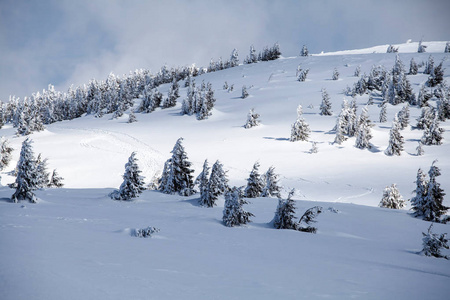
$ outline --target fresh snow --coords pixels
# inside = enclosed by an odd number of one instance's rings
[[[64,179],[64,189],[48,189],[35,192],[40,200],[37,204],[8,202],[14,191],[5,186],[16,179],[11,175],[18,160],[23,137],[16,137],[10,123],[1,129],[1,135],[9,139],[14,150],[12,162],[1,174],[0,205],[0,299],[321,299],[444,299],[449,292],[450,261],[421,256],[422,232],[426,232],[430,223],[412,217],[409,201],[402,211],[378,208],[385,187],[395,183],[404,199],[412,198],[418,167],[427,172],[435,158],[442,173],[437,179],[446,193],[450,194],[450,127],[448,121],[440,124],[446,131],[441,146],[423,146],[424,155],[416,156],[416,147],[424,131],[409,127],[401,131],[405,141],[402,156],[385,156],[393,117],[404,105],[387,105],[387,123],[378,123],[380,96],[367,108],[372,122],[373,149],[356,149],[354,137],[338,145],[332,144],[335,136],[332,131],[344,97],[343,89],[354,84],[359,78],[353,76],[356,67],[361,64],[361,74],[370,72],[372,65],[384,65],[389,72],[395,62],[395,53],[385,53],[388,45],[379,47],[304,57],[294,57],[242,66],[195,77],[196,84],[211,82],[217,100],[211,116],[199,122],[194,116],[180,115],[182,99],[186,97],[186,88],[181,88],[177,106],[147,114],[136,114],[138,122],[127,124],[129,111],[120,118],[86,116],[49,125],[44,131],[32,134],[34,152],[48,159],[49,170],[56,169]],[[298,218],[310,207],[321,205],[325,211],[317,217],[317,234],[275,229],[270,224],[279,201],[274,198],[255,198],[244,208],[255,215],[249,225],[235,228],[225,227],[222,222],[223,196],[214,208],[199,207],[197,203],[199,194],[189,197],[146,191],[134,202],[112,201],[107,195],[121,185],[125,162],[134,150],[147,184],[159,175],[176,141],[181,137],[196,178],[206,158],[211,163],[220,159],[232,185],[244,186],[255,161],[259,161],[261,175],[272,165],[280,176],[283,198],[294,187]],[[428,46],[426,53],[417,53],[417,43],[394,45],[407,71],[412,56],[417,63],[424,62],[432,55],[436,65],[444,59],[445,79],[449,84],[450,61],[444,52],[445,42],[422,42]],[[303,106],[303,117],[311,129],[309,141],[289,142],[291,126],[296,121],[298,104]],[[321,88],[326,88],[332,104],[333,116],[320,116]],[[260,115],[261,126],[244,129],[247,113],[253,107]],[[150,238],[131,237],[132,232],[150,226],[161,229]],[[416,95],[428,76],[421,73],[423,66],[418,75],[408,76]],[[310,70],[305,83],[295,80],[298,64]],[[410,125],[415,125],[421,109],[411,106]],[[356,96],[359,116],[369,96]],[[448,225],[434,224],[433,231],[438,233],[448,232]],[[222,89],[225,81],[235,86],[231,93]],[[249,98],[241,99],[242,85],[247,87]],[[310,154],[311,142],[317,142],[318,153]],[[339,80],[331,80],[334,67],[340,72]],[[170,84],[159,87],[167,95]],[[450,207],[450,199],[446,197],[443,204]],[[241,62],[247,53],[240,52]]]

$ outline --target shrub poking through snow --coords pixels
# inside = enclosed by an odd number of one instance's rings
[[[446,255],[441,254],[441,249],[449,249],[448,240],[446,237],[446,233],[440,234],[441,235],[431,232],[433,224],[429,226],[427,234],[422,232],[423,236],[423,249],[420,253],[426,256],[431,256],[435,257],[440,258],[450,259],[450,257]]]
[[[318,221],[314,220],[321,212],[322,214],[323,208],[320,206],[316,206],[307,210],[300,219],[298,225],[299,223],[299,227],[298,230],[301,231],[305,232],[316,233],[317,229],[317,228],[309,225]]]
[[[58,188],[62,188],[64,186],[63,182],[64,178],[59,175],[56,170],[57,169],[54,169],[49,183],[48,186],[50,188],[54,187]]]
[[[153,227],[149,226],[149,227],[141,229],[135,229],[132,233],[132,235],[136,237],[140,237],[145,238],[150,237],[155,233],[159,232],[160,230],[160,229]]]
[[[396,186],[396,184],[392,184],[391,186],[388,186],[384,189],[382,198],[379,205],[381,207],[395,209],[400,209],[404,207],[405,205],[405,200],[403,199]]]

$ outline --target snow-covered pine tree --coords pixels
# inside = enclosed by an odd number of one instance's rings
[[[259,162],[255,162],[247,180],[247,185],[244,191],[244,193],[245,197],[250,198],[255,198],[260,196],[262,192],[264,185],[264,183],[259,173],[259,169],[260,165]]]
[[[296,207],[295,206],[295,201],[291,198],[294,194],[295,190],[293,188],[286,199],[282,199],[281,197],[278,197],[278,204],[273,221],[273,226],[277,229],[288,229],[299,230],[299,224],[294,220],[296,219],[295,214]]]
[[[176,143],[172,151],[171,150],[172,156],[166,163],[164,169],[162,178],[160,182],[160,190],[165,193],[171,194],[176,192],[184,196],[189,196],[194,194],[193,185],[193,176],[190,174],[194,171],[189,167],[192,165],[189,161],[183,145],[182,144],[183,138],[179,138]]]
[[[409,125],[410,112],[409,111],[409,105],[408,103],[399,111],[398,116],[398,120],[400,125],[400,129],[402,130],[408,127]]]
[[[425,129],[430,127],[433,122],[435,116],[435,112],[434,109],[428,106],[423,106],[421,112],[421,116],[416,120],[418,121],[416,125],[417,128],[420,129]]]
[[[137,122],[137,118],[135,114],[132,112],[131,113],[130,111],[129,116],[127,123],[132,123]]]
[[[297,78],[298,81],[303,82],[306,80],[308,72],[309,72],[309,69],[302,69],[301,70],[300,65],[297,70],[298,77]]]
[[[450,259],[448,256],[441,254],[441,248],[449,249],[448,240],[446,237],[446,232],[440,235],[432,232],[433,222],[428,229],[427,233],[422,232],[423,236],[423,249],[420,253],[426,256],[431,256],[435,257],[440,258]]]
[[[361,73],[361,65],[358,65],[355,70],[354,73],[354,77],[360,77]]]
[[[32,147],[32,140],[28,138],[22,143],[22,146],[20,156],[17,166],[17,174],[15,182],[16,192],[12,195],[11,200],[12,202],[16,203],[20,200],[28,200],[33,203],[37,203],[37,198],[33,192],[35,190],[39,189],[41,183],[39,179],[36,161]]]
[[[298,223],[298,230],[300,231],[312,233],[316,233],[317,229],[316,227],[311,226],[311,224],[316,222],[318,222],[314,220],[321,212],[322,214],[323,208],[320,206],[315,206],[305,211],[305,212],[300,219]]]
[[[444,53],[450,53],[450,42],[446,42],[446,47],[445,45]]]
[[[9,164],[11,160],[11,154],[14,149],[11,147],[10,147],[8,139],[6,139],[3,137],[1,138],[0,147],[0,171],[4,170]]]
[[[239,58],[237,49],[233,49],[233,50],[230,57],[229,67],[235,67],[239,65]]]
[[[341,112],[341,113],[337,119],[336,130],[335,128],[336,134],[334,142],[335,143],[340,145],[344,141],[346,140],[345,134],[346,126],[346,121]]]
[[[247,92],[247,88],[244,84],[242,88],[242,93],[241,98],[244,99],[248,97],[249,95],[248,90]]]
[[[306,122],[302,117],[302,107],[300,104],[297,109],[297,118],[296,122],[292,125],[290,141],[292,142],[299,141],[307,141],[309,137],[309,135],[311,131],[308,124]]]
[[[252,213],[248,212],[243,209],[243,205],[248,203],[244,198],[242,188],[234,187],[232,189],[228,189],[225,194],[225,201],[223,213],[223,221],[226,227],[231,227],[238,226],[243,224],[247,224],[251,222],[250,217],[254,216]]]
[[[397,53],[398,51],[398,46],[396,49],[393,45],[389,45],[386,51],[386,53]]]
[[[179,98],[179,85],[175,77],[174,78],[170,87],[169,88],[168,95],[164,102],[162,106],[164,108],[168,108],[176,106],[177,98]]]
[[[208,176],[209,178],[209,172],[210,168],[209,168],[207,159],[206,158],[204,163],[202,171],[196,179],[195,182],[199,187],[200,195],[199,204],[203,206],[207,206],[208,200],[208,194],[207,196],[208,189],[208,185],[209,181]]]
[[[216,205],[216,202],[219,196],[225,192],[228,188],[228,181],[226,173],[223,169],[223,165],[217,160],[212,168],[210,177],[207,188],[205,192],[205,198],[201,197],[201,204],[208,207],[212,207]]]
[[[136,153],[133,152],[125,165],[125,171],[123,177],[123,181],[118,191],[117,190],[111,193],[110,192],[110,197],[115,200],[122,200],[129,201],[133,199],[138,197],[145,190],[144,183],[144,177],[140,175],[141,171],[137,163]]]
[[[337,80],[339,79],[339,75],[340,75],[337,69],[338,68],[334,68],[332,76],[332,80]]]
[[[383,196],[379,204],[380,207],[395,209],[400,209],[404,207],[405,205],[405,201],[402,197],[396,186],[396,184],[392,184],[391,186],[387,186],[384,190],[383,192]]]
[[[419,140],[418,145],[416,148],[416,156],[422,156],[424,154],[424,150],[422,146],[422,144]]]
[[[49,188],[55,187],[57,188],[61,188],[64,186],[63,182],[64,178],[59,175],[56,170],[55,168],[52,173],[50,181],[48,185]]]
[[[357,110],[357,106],[355,97],[353,97],[349,108],[348,107],[347,119],[347,123],[346,134],[350,137],[351,137],[355,136],[358,126]]]
[[[225,81],[223,86],[223,90],[228,90],[229,87],[227,81]]]
[[[424,216],[424,220],[428,221],[437,222],[441,222],[440,217],[446,213],[449,208],[443,205],[443,202],[445,194],[439,183],[436,181],[436,177],[441,175],[440,169],[435,165],[436,161],[434,161],[428,173],[429,179],[427,186],[427,192],[424,201],[423,206]]]
[[[419,168],[417,173],[416,182],[415,180],[416,185],[416,189],[414,191],[416,195],[410,200],[411,202],[412,209],[414,212],[414,216],[417,217],[423,217],[425,214],[425,206],[424,206],[427,193],[427,185],[428,187],[427,175],[423,172],[421,168]]]
[[[373,137],[371,133],[371,127],[373,126],[369,118],[368,110],[367,106],[365,107],[364,107],[359,118],[358,123],[358,128],[356,134],[355,148],[356,147],[362,149],[371,148],[370,139]]]
[[[390,131],[389,142],[389,144],[386,150],[385,149],[385,154],[389,156],[396,155],[400,156],[403,149],[404,139],[400,132],[400,124],[398,120],[398,115],[396,114],[393,121],[392,127]]]
[[[48,158],[42,159],[41,154],[39,154],[36,160],[37,172],[37,179],[39,182],[39,188],[44,188],[48,186],[50,173],[48,172],[48,168],[47,166],[48,162]]]
[[[425,127],[423,135],[421,139],[421,142],[425,145],[441,145],[442,143],[444,129],[438,126],[440,125],[439,120],[437,113],[434,113],[434,117],[430,125]]]
[[[368,105],[373,105],[374,103],[374,99],[372,94],[370,94],[369,97],[367,104]]]
[[[258,57],[256,53],[256,51],[253,45],[250,46],[249,55],[244,62],[244,63],[248,64],[255,63],[258,61]]]
[[[264,179],[265,185],[261,193],[261,197],[265,197],[274,196],[279,197],[280,193],[280,188],[278,184],[278,175],[274,172],[275,170],[273,166],[271,166],[264,175]]]
[[[416,52],[421,53],[427,52],[426,51],[427,46],[422,44],[422,40],[421,39],[418,45],[418,51]]]
[[[412,75],[417,75],[418,73],[418,66],[413,57],[410,62],[410,66],[409,73],[407,74]]]
[[[261,116],[259,114],[255,112],[253,108],[251,108],[247,116],[247,120],[245,125],[244,126],[246,129],[254,127],[259,125],[260,123],[261,122],[257,119]]]
[[[427,101],[432,98],[432,94],[428,92],[427,92],[425,84],[423,84],[420,89],[419,92],[417,99],[417,104],[419,107],[423,107],[427,106]]]
[[[306,45],[303,45],[302,50],[301,48],[300,56],[306,57],[309,56],[309,52]]]
[[[361,96],[365,94],[368,90],[367,86],[367,82],[365,78],[365,75],[361,75],[359,79],[354,85],[351,96],[353,97],[357,94]]]
[[[442,83],[444,79],[444,75],[443,62],[441,62],[438,66],[434,67],[426,83],[426,85],[430,87],[434,87]]]
[[[318,153],[318,150],[317,143],[314,141],[310,143],[313,145],[311,145],[311,149],[309,151],[310,154]]]
[[[434,68],[434,59],[431,54],[428,59],[428,60],[425,65],[424,74],[426,74],[430,75],[432,72]]]
[[[330,98],[325,88],[322,88],[322,101],[320,107],[320,115],[329,116],[333,115],[332,114]]]
[[[381,123],[385,123],[387,120],[387,104],[388,103],[384,102],[381,107],[379,118],[379,122]]]

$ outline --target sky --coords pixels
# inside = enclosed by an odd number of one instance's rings
[[[66,91],[72,85],[77,86],[88,83],[90,79],[104,80],[112,72],[117,75],[122,75],[134,70],[143,68],[155,73],[164,65],[171,67],[192,65],[207,66],[211,58],[216,60],[220,57],[228,59],[233,49],[237,48],[241,62],[248,54],[250,45],[254,45],[257,51],[278,41],[283,56],[297,56],[305,43],[311,53],[315,53],[364,48],[377,45],[403,43],[410,39],[414,41],[450,41],[450,17],[450,1],[442,0],[334,0],[296,0],[209,0],[174,1],[170,0],[123,0],[0,0],[0,100],[7,101],[12,94],[22,98],[53,84],[57,90]]]

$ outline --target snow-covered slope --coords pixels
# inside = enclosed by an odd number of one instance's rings
[[[443,174],[437,178],[445,192],[450,192],[450,127],[448,122],[440,124],[445,130],[443,145],[426,147],[424,156],[415,156],[416,148],[423,132],[411,127],[404,129],[405,145],[401,157],[384,155],[393,118],[403,105],[388,106],[388,123],[378,123],[380,96],[368,108],[372,122],[373,150],[361,150],[354,147],[355,138],[350,138],[341,145],[335,145],[333,129],[344,97],[343,89],[359,79],[352,75],[359,64],[363,73],[368,73],[373,65],[384,65],[388,70],[394,65],[395,53],[385,53],[387,44],[375,48],[323,55],[287,58],[238,67],[196,77],[196,82],[211,82],[217,101],[211,118],[199,122],[194,116],[180,116],[181,101],[186,95],[186,88],[181,88],[177,107],[137,115],[138,123],[127,124],[127,115],[117,120],[108,115],[99,119],[89,116],[48,125],[46,130],[32,135],[34,150],[49,159],[49,168],[56,168],[65,179],[65,189],[39,191],[40,203],[33,205],[28,203],[12,204],[7,201],[13,191],[4,186],[0,191],[0,299],[221,299],[287,299],[346,298],[381,299],[443,298],[449,291],[448,282],[450,275],[448,261],[423,257],[416,253],[421,250],[421,232],[425,232],[430,223],[410,217],[408,210],[394,211],[377,208],[385,187],[395,182],[404,198],[411,198],[418,167],[426,171],[435,159]],[[214,209],[197,207],[196,196],[186,198],[147,191],[136,201],[124,204],[107,198],[110,189],[119,187],[127,158],[135,150],[147,182],[158,176],[178,137],[184,137],[184,145],[197,176],[205,159],[212,163],[218,159],[223,163],[232,185],[244,185],[254,162],[259,160],[262,172],[272,165],[279,174],[284,196],[294,187],[299,214],[311,206],[336,207],[341,213],[327,211],[318,218],[319,232],[315,235],[298,232],[272,229],[269,224],[277,204],[277,199],[254,199],[247,209],[255,214],[254,223],[245,228],[226,228],[221,223],[223,203]],[[449,81],[450,63],[443,51],[446,42],[426,42],[428,53],[416,53],[417,43],[398,45],[400,58],[407,68],[412,57],[417,63],[425,62],[431,53],[436,63],[444,60],[445,80]],[[297,118],[296,108],[301,103],[305,117],[312,130],[310,141],[317,142],[319,153],[309,154],[311,142],[289,142],[291,127]],[[10,167],[2,172],[1,184],[5,185],[15,180],[10,174],[17,161],[23,137],[14,137],[15,130],[7,124],[0,132],[9,139],[15,150]],[[129,229],[142,227],[156,226],[162,231],[150,239],[131,238]],[[326,88],[332,100],[333,116],[319,116],[322,88]],[[248,111],[252,108],[261,115],[262,125],[251,129],[243,129]],[[429,76],[420,73],[408,77],[416,93]],[[310,70],[305,83],[295,80],[298,64]],[[421,109],[411,107],[410,125],[415,125]],[[359,113],[368,100],[368,95],[356,97]],[[250,96],[245,99],[240,98],[242,85],[247,85]],[[234,85],[233,93],[221,89],[225,81]],[[435,232],[447,232],[448,225],[435,225]],[[334,67],[341,73],[338,81],[331,80]],[[169,86],[161,86],[159,91],[166,93]],[[443,203],[450,207],[448,196]]]

